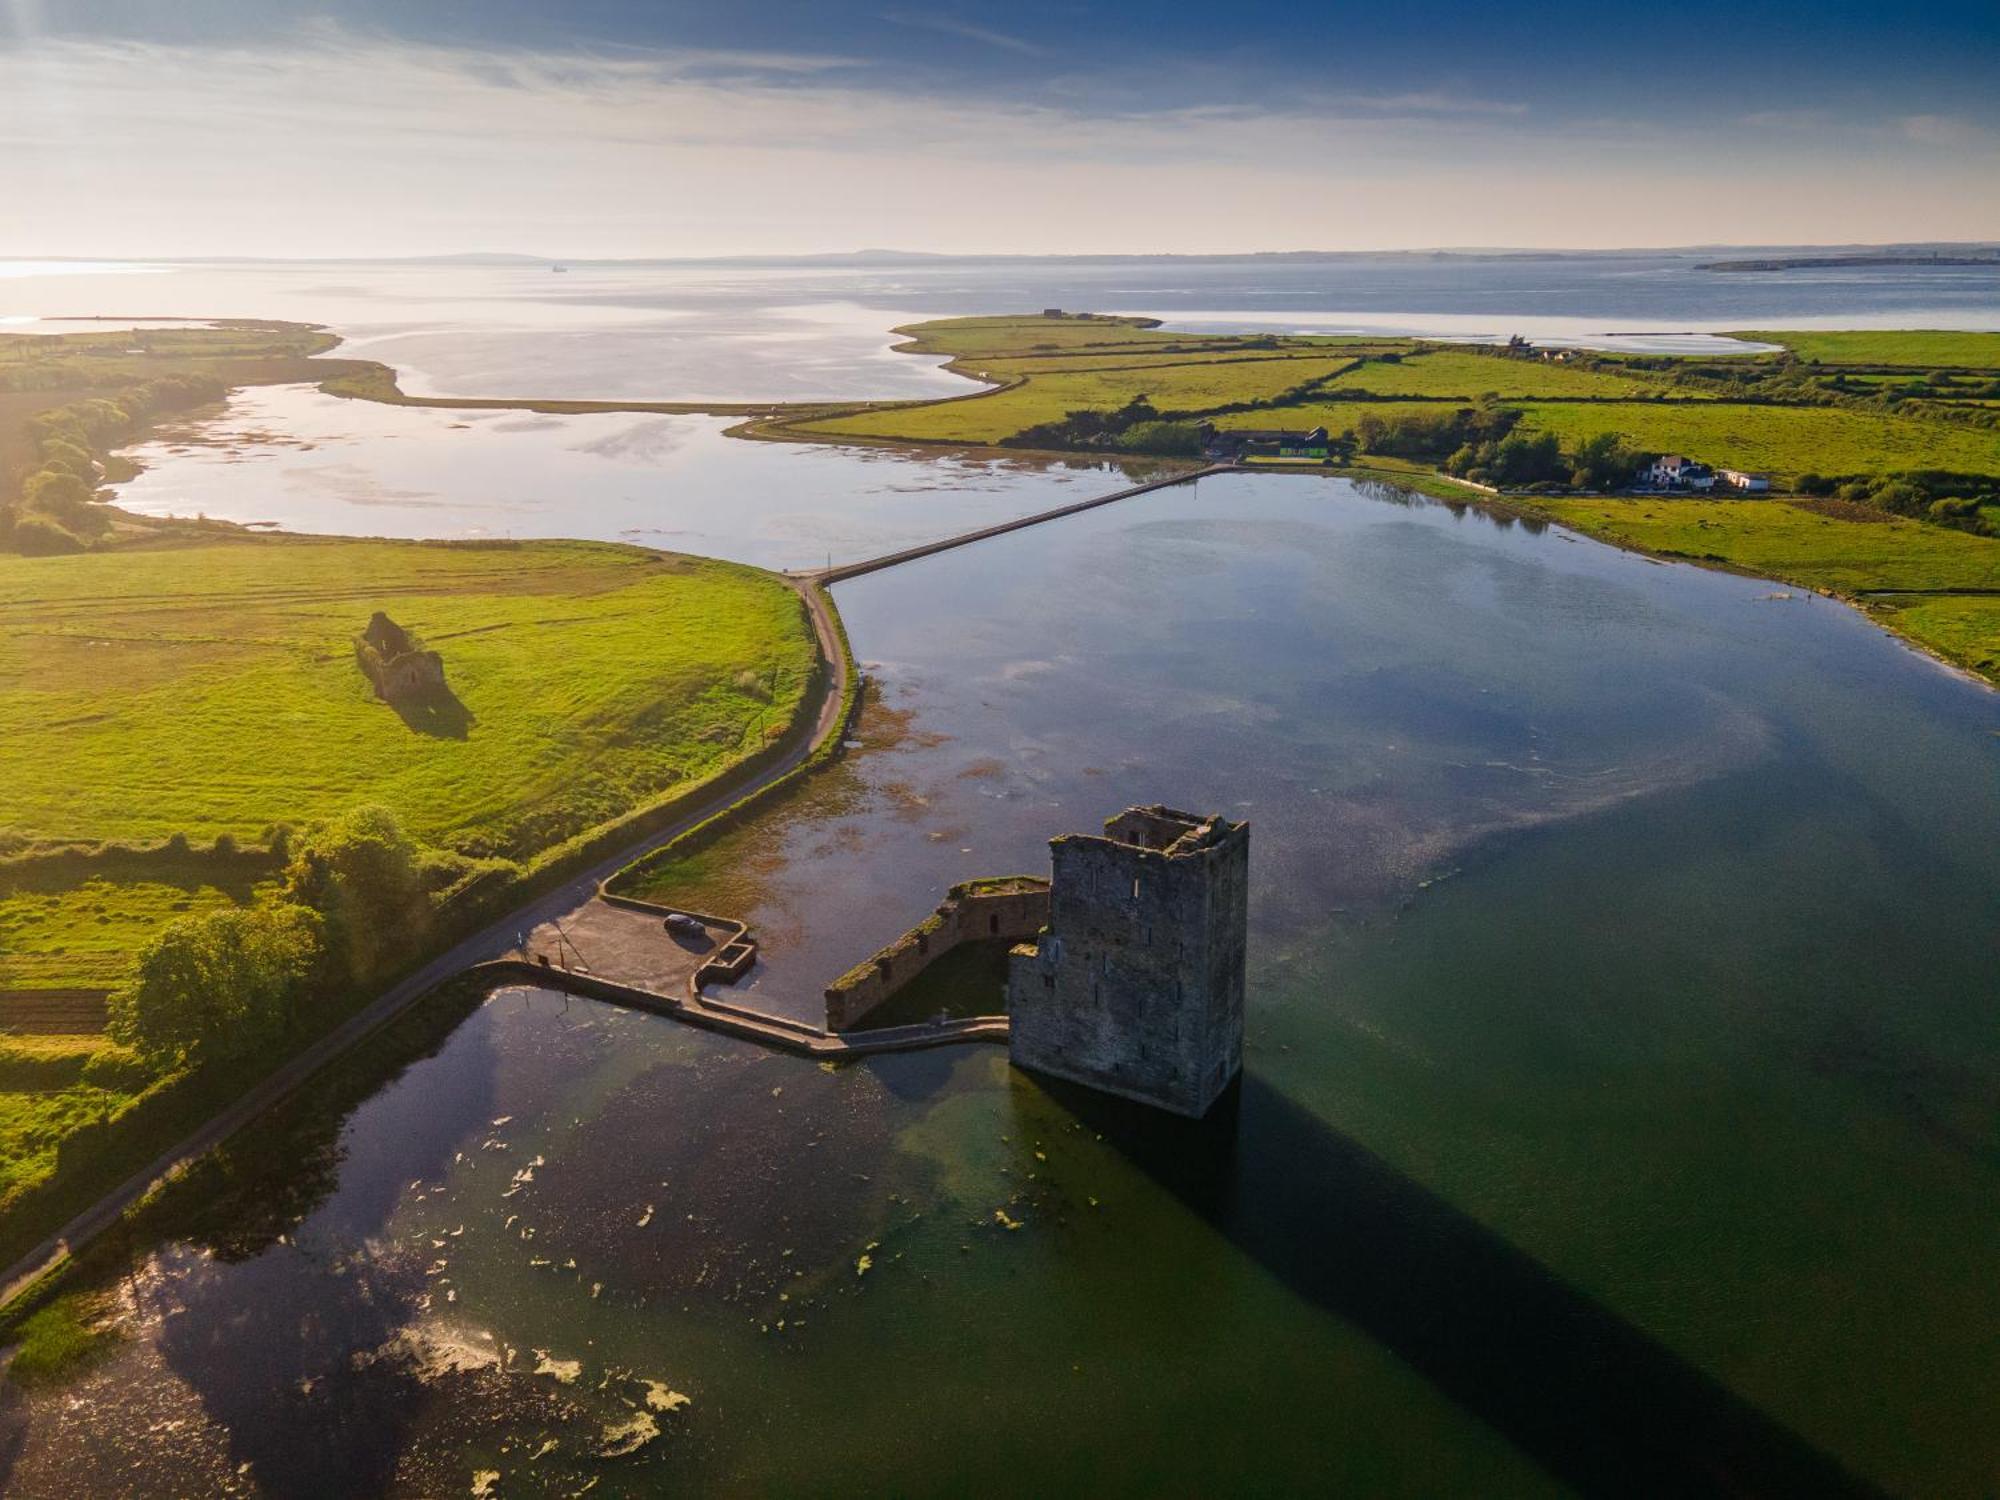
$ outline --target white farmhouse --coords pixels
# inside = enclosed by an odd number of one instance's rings
[[[1710,467],[1681,455],[1662,455],[1643,471],[1639,477],[1646,485],[1664,489],[1687,489],[1701,491],[1711,490],[1716,482],[1716,474]]]

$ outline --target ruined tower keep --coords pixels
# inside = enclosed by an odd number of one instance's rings
[[[1012,1063],[1192,1117],[1202,1117],[1240,1070],[1244,1019],[1249,830],[1247,824],[1153,806],[1129,809],[1106,823],[1103,836],[1065,835],[1051,840],[1053,869],[1049,923],[1036,942],[1012,949],[1007,986]]]

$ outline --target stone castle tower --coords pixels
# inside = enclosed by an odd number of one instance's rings
[[[1035,943],[1011,950],[1008,992],[1012,1063],[1192,1117],[1202,1117],[1240,1070],[1244,1021],[1249,826],[1153,806],[1130,809],[1107,822],[1103,836],[1067,835],[1052,839],[1053,875],[1049,924]]]

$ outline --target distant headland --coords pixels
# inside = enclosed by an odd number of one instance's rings
[[[1764,272],[1800,269],[1905,266],[1986,267],[2000,268],[2000,248],[1977,253],[1953,254],[1932,253],[1924,254],[1902,253],[1789,258],[1724,260],[1699,264],[1695,270],[1720,272]]]

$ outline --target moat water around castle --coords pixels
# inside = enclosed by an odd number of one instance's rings
[[[2000,874],[2000,699],[1918,658],[1834,603],[1340,481],[1229,475],[842,584],[836,598],[878,688],[849,757],[687,891],[753,922],[765,944],[751,1003],[812,1016],[824,981],[909,927],[956,879],[1046,868],[1045,839],[1141,801],[1211,809],[1253,823],[1249,1030],[1241,1092],[1199,1131],[1009,1072],[1001,1048],[962,1048],[828,1069],[639,1015],[523,988],[436,1006],[243,1142],[167,1207],[125,1296],[130,1338],[81,1383],[0,1409],[0,1444],[19,1494],[224,1493],[331,1494],[817,1493],[839,1484],[878,1493],[1162,1494],[1316,1490],[1485,1495],[1622,1490],[1634,1452],[1665,1485],[1721,1471],[1812,1494],[1854,1478],[1904,1494],[1975,1495],[1990,1485],[2000,1317],[2000,1021],[1992,1006]]]

